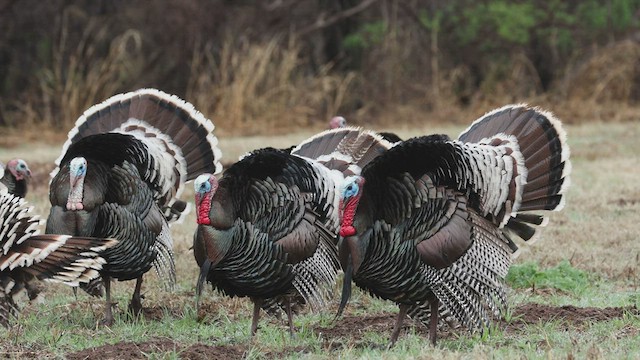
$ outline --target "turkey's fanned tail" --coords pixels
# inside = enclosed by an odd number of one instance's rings
[[[218,173],[222,170],[221,155],[217,139],[213,134],[214,124],[195,109],[193,105],[177,97],[155,89],[141,89],[133,92],[116,95],[86,110],[69,133],[60,156],[56,161],[57,166],[64,160],[81,154],[84,149],[94,146],[94,139],[91,143],[79,144],[80,140],[92,136],[110,133],[117,133],[129,135],[144,144],[147,153],[142,156],[130,151],[128,160],[138,166],[141,174],[158,192],[159,203],[169,220],[176,220],[182,215],[184,204],[173,205],[182,192],[184,183],[205,172]],[[59,170],[58,166],[52,173],[52,178]]]
[[[513,208],[504,228],[505,232],[510,239],[535,240],[538,228],[546,225],[548,221],[547,215],[536,212],[548,210],[558,211],[564,207],[566,191],[570,184],[571,163],[569,159],[570,151],[566,139],[566,134],[560,121],[550,112],[520,104],[507,106],[490,112],[477,120],[459,136],[459,140],[465,142],[485,143],[498,136],[506,135],[514,137],[526,169],[526,175],[522,183],[522,188],[518,203]]]
[[[357,128],[340,128],[322,132],[304,141],[293,149],[290,153],[300,156],[315,160],[330,169],[340,171],[344,176],[359,175],[363,167],[375,158],[393,146],[390,142],[384,140],[381,136],[374,132]]]

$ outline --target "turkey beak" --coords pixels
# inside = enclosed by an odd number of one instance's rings
[[[23,170],[19,172],[20,176],[18,179],[18,180],[29,179],[31,178],[31,173],[30,169],[27,168],[26,170]]]

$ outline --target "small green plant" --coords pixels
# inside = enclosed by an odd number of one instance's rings
[[[387,25],[382,20],[369,23],[363,24],[360,30],[345,37],[343,45],[348,49],[364,49],[369,48],[382,42],[387,31]]]
[[[539,269],[537,264],[531,262],[512,266],[506,278],[507,283],[514,288],[530,288],[539,289],[543,288],[554,289],[578,295],[585,291],[589,284],[589,278],[587,272],[574,268],[568,261],[564,260],[554,267],[546,269]]]

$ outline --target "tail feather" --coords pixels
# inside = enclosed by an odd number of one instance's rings
[[[12,318],[16,316],[18,312],[18,308],[12,297],[0,293],[0,325],[5,326],[3,327],[8,327]]]
[[[293,285],[304,299],[305,303],[309,303],[314,310],[321,310],[332,297],[332,292],[340,266],[337,260],[337,247],[333,244],[334,234],[326,230],[320,237],[318,245],[312,257],[308,258],[294,266],[294,271],[296,275],[293,281]]]
[[[509,105],[491,112],[477,120],[459,136],[459,140],[466,142],[477,142],[494,137],[499,134],[511,135],[515,137],[527,171],[526,180],[523,185],[520,204],[512,209],[511,217],[505,226],[505,233],[510,237],[514,236],[526,240],[534,240],[538,227],[547,225],[546,215],[526,215],[522,212],[546,210],[550,211],[559,210],[564,206],[565,200],[564,195],[570,183],[571,164],[569,158],[570,152],[566,139],[566,134],[559,120],[553,114],[522,104],[517,105]]]
[[[564,206],[565,202],[565,198],[561,195],[556,195],[552,196],[548,196],[544,198],[539,199],[531,200],[526,203],[522,204],[518,211],[531,211],[538,210],[557,211],[561,210]]]
[[[153,159],[153,167],[166,175],[156,178],[171,182],[171,184],[156,184],[158,188],[169,192],[160,195],[167,200],[163,203],[170,206],[182,192],[184,182],[193,179],[202,173],[219,173],[222,169],[221,160],[221,152],[218,146],[218,139],[213,135],[214,125],[191,105],[175,96],[153,89],[141,89],[134,92],[116,95],[90,108],[76,121],[76,125],[69,133],[61,154],[55,164],[60,165],[73,144],[88,136],[109,133],[122,133],[132,135],[138,140],[146,144]],[[52,172],[52,178],[59,171],[59,167]]]
[[[394,145],[385,140],[375,132],[363,130],[356,128],[340,128],[322,132],[306,140],[292,150],[291,153],[300,156],[316,160],[328,168],[333,170],[337,170],[341,172],[346,176],[359,174],[364,166]]]
[[[99,272],[106,261],[99,255],[102,251],[115,245],[118,241],[111,239],[72,237],[65,235],[48,235],[35,235],[15,247],[15,251],[21,254],[11,265],[12,269],[19,267],[40,279],[63,283],[72,286],[76,286],[80,283],[86,283],[99,276]]]
[[[85,283],[79,283],[79,287],[88,294],[93,297],[101,298],[104,293],[104,287],[103,282],[101,277],[97,277]],[[75,287],[74,290],[75,292]]]
[[[155,89],[141,89],[134,92],[116,95],[88,109],[76,122],[76,127],[69,132],[68,140],[65,144],[64,149],[70,144],[90,135],[114,131],[131,119],[141,120],[165,134],[169,135],[173,142],[181,148],[184,157],[202,159],[200,163],[196,162],[187,166],[188,173],[197,175],[202,172],[219,172],[221,168],[219,161],[221,157],[217,139],[212,133],[215,127],[212,122],[207,119],[190,104],[177,97]],[[201,168],[205,167],[206,171]]]
[[[175,257],[172,249],[173,247],[173,242],[168,225],[165,221],[162,232],[158,235],[154,244],[157,253],[156,258],[153,263],[156,273],[167,289],[171,290],[175,287],[176,279]]]

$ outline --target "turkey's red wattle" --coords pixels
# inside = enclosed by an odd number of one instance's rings
[[[352,236],[356,234],[356,231],[354,227],[352,226],[342,226],[339,233],[341,237],[347,237]]]
[[[360,197],[354,197],[347,200],[347,201],[343,208],[342,215],[341,227],[339,232],[340,236],[344,237],[351,236],[356,234],[356,230],[353,226],[353,222],[359,198]]]
[[[209,217],[209,213],[211,208],[211,196],[203,196],[201,199],[196,198],[197,223],[201,225],[210,225],[211,221]]]

